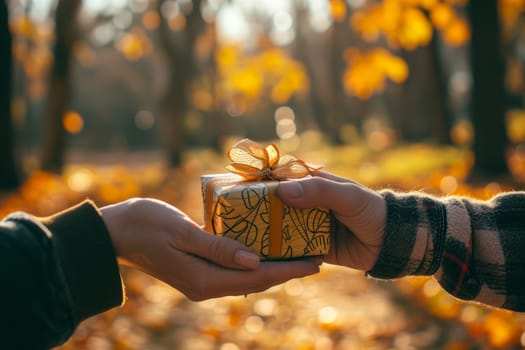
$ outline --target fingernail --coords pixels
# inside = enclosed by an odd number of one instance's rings
[[[297,198],[301,197],[304,193],[303,187],[302,186],[299,182],[295,181],[285,181],[280,183],[279,188],[281,192],[281,193],[290,198]]]
[[[237,250],[234,256],[234,260],[237,264],[246,268],[252,269],[256,269],[259,265],[260,261],[260,258],[254,253],[248,251],[242,250]]]

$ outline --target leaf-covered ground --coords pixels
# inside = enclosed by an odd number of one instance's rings
[[[198,303],[189,301],[178,292],[142,273],[126,269],[122,271],[126,286],[128,299],[125,305],[85,321],[61,350],[96,350],[115,349],[122,350],[207,349],[228,350],[261,349],[347,350],[358,349],[444,349],[451,350],[474,349],[522,349],[525,345],[525,315],[457,302],[442,291],[434,280],[427,278],[407,278],[389,282],[367,279],[363,273],[324,265],[320,274],[299,280],[293,280],[262,293],[239,297],[221,298]],[[18,191],[0,196],[0,217],[14,210],[24,210],[37,215],[46,215],[71,205],[87,197],[102,205],[135,196],[150,196],[162,199],[182,209],[198,222],[202,222],[202,206],[199,176],[208,173],[223,172],[224,156],[203,150],[188,153],[183,166],[177,169],[164,168],[161,155],[156,153],[111,155],[73,155],[63,175],[59,176],[38,172],[33,173]],[[511,155],[510,162],[514,175],[514,182],[492,182],[471,187],[463,182],[472,162],[468,152],[455,148],[439,148],[422,145],[400,147],[381,153],[360,146],[329,147],[319,142],[311,135],[306,149],[294,151],[295,155],[312,163],[323,164],[327,170],[377,188],[386,186],[409,190],[423,190],[436,194],[455,194],[487,198],[498,192],[524,185],[525,151],[518,149]],[[285,149],[291,145],[281,145]]]

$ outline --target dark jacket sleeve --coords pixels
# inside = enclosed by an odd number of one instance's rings
[[[387,219],[384,242],[376,265],[368,274],[373,277],[387,279],[410,275],[433,275],[446,291],[458,298],[521,312],[525,310],[525,192],[513,192],[503,193],[486,202],[469,198],[452,196],[439,198],[412,192],[404,194],[384,190],[383,195],[387,203]]]
[[[0,222],[0,298],[1,307],[0,318],[0,343],[2,348],[11,349],[48,349],[63,343],[71,336],[79,322],[91,316],[122,304],[123,300],[123,290],[113,247],[104,223],[96,207],[91,202],[87,201],[48,218],[37,218],[21,212],[12,214]]]

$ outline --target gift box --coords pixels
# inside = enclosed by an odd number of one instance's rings
[[[249,247],[263,259],[286,259],[298,257],[320,255],[328,253],[330,246],[330,213],[328,209],[320,208],[312,208],[304,209],[287,207],[275,194],[280,178],[275,179],[277,173],[285,173],[287,178],[291,178],[290,171],[282,168],[283,164],[296,167],[301,162],[292,164],[275,161],[272,168],[260,169],[273,162],[263,162],[247,175],[246,168],[247,159],[245,153],[241,152],[244,166],[229,170],[239,174],[223,174],[205,175],[201,177],[204,211],[205,229],[209,232],[234,239]],[[230,150],[229,155],[230,160],[239,160],[234,151]],[[241,140],[246,144],[253,146],[252,141],[248,140]],[[295,169],[296,177],[305,173]],[[264,172],[265,176],[254,176],[258,172]],[[318,168],[307,168],[308,172]],[[239,143],[233,149],[239,149]],[[282,169],[276,169],[280,163]],[[277,170],[272,174],[272,170]]]

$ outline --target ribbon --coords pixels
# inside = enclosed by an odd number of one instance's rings
[[[300,178],[309,175],[313,172],[322,168],[322,166],[309,164],[290,155],[281,155],[275,144],[270,144],[263,146],[249,139],[242,139],[233,146],[228,152],[228,159],[232,162],[225,167],[228,171],[241,176],[248,180],[282,180],[292,178]]]
[[[273,183],[273,185],[268,186],[269,215],[269,219],[270,223],[269,228],[269,251],[268,253],[270,258],[278,258],[282,257],[281,253],[282,247],[282,216],[283,204],[277,196],[275,192],[277,187],[276,183]]]

